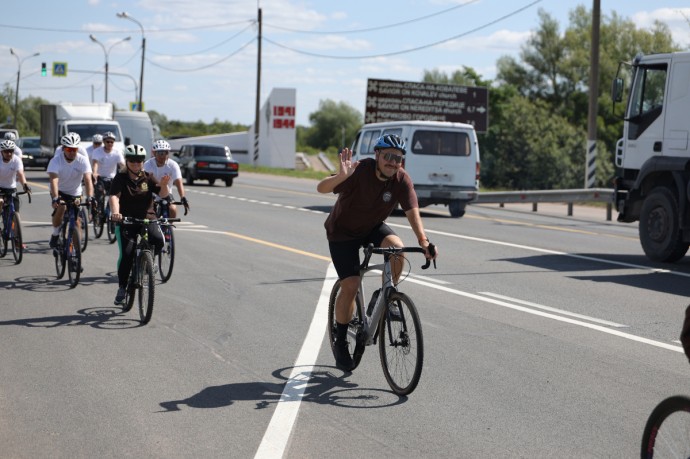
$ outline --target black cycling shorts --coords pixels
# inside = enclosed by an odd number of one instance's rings
[[[344,241],[329,241],[329,248],[333,264],[337,272],[339,279],[343,279],[353,276],[359,276],[360,258],[360,248],[365,247],[371,242],[375,247],[379,247],[383,241],[387,236],[396,234],[388,225],[382,223],[371,231],[366,237],[359,239]]]

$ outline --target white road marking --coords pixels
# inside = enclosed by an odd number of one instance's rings
[[[337,278],[333,264],[329,263],[321,294],[307,335],[288,381],[282,393],[270,422],[254,458],[279,458],[283,456],[287,445],[300,407],[302,398],[318,356],[326,328],[328,303],[331,290]]]
[[[543,305],[498,294],[490,292],[477,292],[482,295],[485,295],[519,304],[552,312],[559,314],[573,317],[617,328],[627,328],[630,326],[588,316],[576,313]]]

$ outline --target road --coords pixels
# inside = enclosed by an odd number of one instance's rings
[[[316,193],[315,181],[244,173],[231,188],[198,184],[187,188],[192,211],[176,229],[177,257],[171,282],[157,285],[153,321],[141,327],[135,309],[125,314],[115,305],[117,248],[102,239],[90,241],[84,256],[85,271],[78,287],[70,289],[65,280],[57,280],[48,244],[50,211],[45,172],[27,172],[34,191],[33,203],[21,206],[26,252],[21,265],[0,258],[0,441],[3,457],[23,458],[46,457],[223,457],[350,458],[373,457],[532,457],[627,458],[637,456],[645,419],[656,404],[669,395],[690,393],[688,363],[677,340],[690,293],[690,257],[674,265],[650,263],[644,256],[637,239],[637,227],[590,217],[576,208],[574,217],[491,206],[470,206],[463,219],[450,218],[446,209],[433,207],[422,210],[428,236],[441,249],[437,270],[421,271],[422,259],[410,258],[412,271],[401,287],[416,303],[421,315],[425,344],[424,370],[418,388],[407,398],[395,396],[385,383],[376,348],[368,348],[358,369],[350,375],[336,369],[325,335],[324,295],[333,283],[323,223],[335,197]],[[415,239],[402,213],[388,220],[407,243]]]

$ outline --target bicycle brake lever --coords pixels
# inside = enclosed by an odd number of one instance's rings
[[[436,251],[435,246],[434,244],[429,244],[429,252],[432,256],[432,257],[436,255]],[[430,265],[432,260],[430,259],[426,259],[426,263],[422,266],[422,269],[428,269]],[[434,258],[433,262],[434,268],[435,270],[437,268],[436,264],[436,260]]]

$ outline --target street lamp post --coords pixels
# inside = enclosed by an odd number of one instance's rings
[[[122,12],[116,14],[118,18],[122,18],[130,20],[135,23],[140,27],[142,36],[142,44],[141,67],[140,73],[139,94],[139,98],[137,102],[138,111],[143,111],[143,87],[144,67],[145,57],[146,41],[144,29],[143,25],[138,21],[126,13],[128,12]]]
[[[10,47],[10,53],[16,57],[18,65],[16,85],[15,94],[15,100],[13,117],[14,123],[15,128],[18,128],[18,118],[17,120],[18,112],[18,99],[19,87],[21,68],[22,63],[27,59],[38,56],[41,54],[37,52],[33,54],[22,59],[20,59],[17,53]]]
[[[131,37],[129,36],[112,44],[109,48],[106,48],[104,44],[97,39],[93,34],[90,34],[89,37],[91,40],[101,46],[104,52],[105,56],[105,102],[108,103],[108,84],[109,58],[109,54],[113,47],[118,44],[122,43],[131,39]]]

